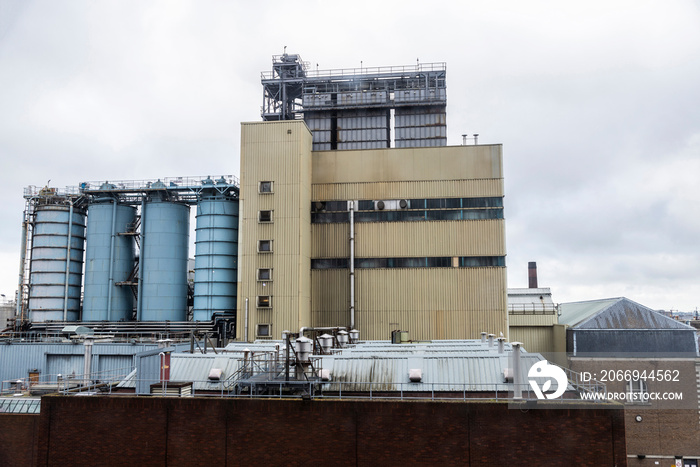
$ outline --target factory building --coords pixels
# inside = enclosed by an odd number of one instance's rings
[[[241,142],[241,242],[237,338],[244,340],[278,337],[284,330],[341,325],[359,329],[366,339],[385,339],[396,329],[410,330],[412,339],[461,339],[478,337],[482,330],[507,334],[505,248],[502,145],[445,146],[446,69],[443,64],[309,73],[298,55],[285,55],[273,59],[273,72],[263,75],[264,99],[263,122],[243,123]],[[377,130],[379,120],[388,123]]]

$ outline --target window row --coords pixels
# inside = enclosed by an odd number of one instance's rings
[[[403,199],[393,203],[394,209],[408,210],[423,209],[445,209],[468,208],[486,208],[503,207],[503,197],[472,197],[470,198],[449,198],[417,199]],[[312,212],[348,212],[348,201],[317,201],[312,203],[311,208]],[[359,200],[355,206],[355,210],[360,211],[371,211],[387,209],[390,207],[386,205],[393,202],[379,200]]]
[[[439,268],[462,267],[505,267],[505,256],[485,256],[483,257],[426,257],[404,258],[355,258],[354,265],[355,268]],[[324,258],[322,259],[311,259],[311,265],[312,269],[345,269],[349,268],[349,258]]]
[[[354,214],[354,222],[400,222],[423,221],[446,220],[468,220],[491,219],[504,219],[503,208],[490,208],[488,209],[467,209],[445,210],[382,211],[364,212],[358,212]],[[347,212],[316,212],[311,215],[312,223],[340,223],[349,222],[349,216]]]

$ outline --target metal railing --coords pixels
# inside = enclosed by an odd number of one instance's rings
[[[28,395],[39,391],[43,393],[57,392],[64,393],[92,392],[97,390],[111,392],[111,386],[115,386],[126,378],[134,370],[132,366],[123,368],[100,371],[83,374],[72,373],[67,375],[61,374],[41,374],[31,377],[24,377],[0,382],[0,396],[23,394]]]

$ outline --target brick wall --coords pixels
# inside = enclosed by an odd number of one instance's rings
[[[38,415],[18,414],[0,414],[0,466],[24,466],[35,465],[37,461],[37,430],[40,418]]]
[[[231,465],[306,465],[312,462],[333,465],[574,465],[626,465],[623,412],[616,409],[512,409],[507,403],[473,402],[389,402],[367,401],[171,398],[118,396],[110,397],[78,397],[48,396],[43,398],[38,434],[37,465]]]

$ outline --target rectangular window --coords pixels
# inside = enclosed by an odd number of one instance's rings
[[[268,268],[263,268],[265,269],[258,269],[257,272],[257,280],[260,281],[271,281],[272,279],[272,269]]]
[[[257,327],[257,331],[256,333],[257,337],[270,337],[271,333],[271,325],[269,324],[258,324]]]
[[[260,194],[264,194],[273,193],[273,182],[271,181],[263,181],[259,182],[259,192]]]
[[[265,296],[257,296],[257,307],[260,308],[271,308],[271,296],[267,295]]]
[[[263,253],[268,253],[272,252],[272,240],[259,240],[258,243],[258,252]]]
[[[259,212],[258,219],[260,223],[271,223],[273,218],[272,217],[273,210],[262,210],[260,211]]]

